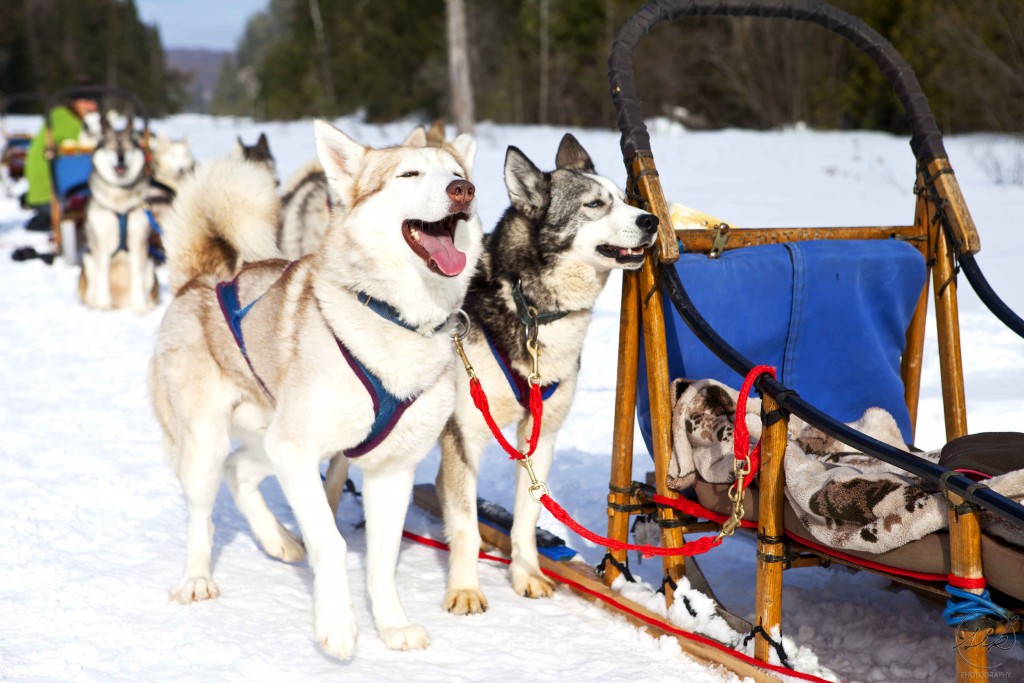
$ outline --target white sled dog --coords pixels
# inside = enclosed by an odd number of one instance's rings
[[[319,160],[314,159],[301,167],[289,177],[283,188],[281,216],[278,238],[279,247],[286,258],[296,259],[313,252],[320,244],[327,230],[331,214],[343,214],[346,208],[343,202],[331,188]],[[440,147],[444,142],[442,126],[440,141],[432,140],[429,133],[421,126],[417,126],[400,145],[405,146],[420,147],[429,146]]]
[[[85,232],[87,249],[82,259],[79,294],[87,306],[98,309],[129,308],[138,313],[148,312],[157,304],[159,291],[155,273],[155,265],[148,251],[151,228],[145,212],[146,193],[149,185],[146,173],[146,157],[129,117],[124,129],[114,130],[106,117],[102,117],[102,136],[92,155],[93,170],[89,178],[90,198],[86,212]]]
[[[394,584],[399,546],[416,464],[427,454],[454,408],[456,389],[449,320],[460,307],[480,253],[482,234],[469,175],[477,143],[466,135],[441,148],[366,148],[323,121],[315,122],[316,149],[333,187],[349,208],[343,219],[334,221],[316,252],[294,263],[278,258],[276,239],[279,203],[271,176],[250,162],[224,159],[204,165],[181,187],[166,238],[171,287],[175,294],[160,327],[148,377],[155,412],[164,430],[166,452],[183,486],[189,512],[186,564],[171,598],[185,604],[219,595],[210,568],[213,504],[222,476],[262,548],[271,556],[294,563],[308,554],[314,577],[314,636],[329,655],[347,659],[353,654],[357,632],[346,573],[346,546],[327,502],[319,464],[340,452],[363,467],[367,547],[367,582],[376,628],[388,648],[404,650],[425,648],[429,642],[426,630],[407,619]],[[279,523],[256,486],[269,474],[276,475],[297,519],[305,547]],[[229,455],[231,437],[242,440],[242,448]]]
[[[485,240],[480,267],[472,280],[464,307],[473,325],[464,347],[488,397],[491,412],[500,427],[517,423],[520,448],[524,448],[532,421],[528,413],[528,377],[534,369],[524,341],[536,332],[540,347],[539,370],[544,399],[541,433],[532,466],[542,482],[550,472],[556,435],[567,414],[574,395],[583,342],[591,317],[591,310],[612,269],[637,269],[643,263],[644,251],[655,242],[658,217],[624,203],[624,194],[609,180],[596,174],[589,155],[571,134],[565,134],[557,152],[555,172],[543,173],[515,146],[507,150],[504,173],[511,206]],[[467,381],[459,381],[457,409],[441,437],[442,461],[437,483],[443,508],[446,532],[451,547],[449,579],[443,607],[458,614],[485,612],[488,603],[479,585],[477,556],[481,540],[477,524],[477,476],[483,450],[494,438],[471,398]],[[529,597],[550,596],[553,584],[539,570],[535,533],[540,507],[527,492],[531,480],[518,466],[512,530],[511,582],[516,593]]]
[[[150,139],[149,147],[152,160],[152,181],[146,195],[147,204],[158,226],[163,226],[167,221],[171,205],[179,186],[186,176],[194,170],[195,162],[188,137],[173,139],[161,134]]]

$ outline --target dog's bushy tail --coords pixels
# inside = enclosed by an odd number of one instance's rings
[[[280,208],[275,179],[262,166],[242,160],[223,158],[202,165],[188,178],[182,182],[173,205],[170,220],[163,233],[172,291],[176,294],[197,276],[211,275],[220,280],[230,279],[245,263],[281,257],[276,240]]]

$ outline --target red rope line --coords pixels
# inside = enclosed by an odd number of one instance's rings
[[[974,579],[937,574],[912,571],[886,565],[843,553],[815,543],[788,531],[784,534],[797,542],[825,555],[833,556],[853,564],[891,574],[928,581],[947,581],[955,587],[968,589],[985,588],[984,578]],[[686,514],[722,524],[729,516],[705,508],[697,503],[686,499],[671,499],[656,495],[651,499],[656,503],[666,505],[678,509]],[[745,528],[757,528],[757,521],[743,520],[740,525]]]
[[[747,399],[755,381],[761,374],[770,374],[773,378],[777,375],[774,367],[765,365],[759,365],[752,368],[745,378],[738,395],[734,423],[734,457],[739,460],[750,460],[750,473],[744,478],[743,485],[744,489],[750,485],[758,473],[760,462],[760,441],[750,451],[749,440],[749,433],[745,420]]]
[[[721,524],[729,519],[729,515],[724,515],[708,509],[695,502],[685,498],[673,499],[655,494],[651,499],[657,504],[672,507],[684,513],[693,517],[697,517]],[[757,528],[757,522],[749,520],[741,520],[740,525],[744,528]]]
[[[636,619],[673,635],[695,642],[701,643],[758,668],[786,676],[819,683],[828,683],[825,679],[756,659],[711,639],[673,626],[663,621],[650,617],[631,608],[610,596],[592,589],[550,570],[541,569],[545,575],[578,591],[599,600]],[[447,544],[403,530],[403,537],[426,546],[445,551],[451,550]],[[508,559],[480,552],[479,558],[497,562],[508,565],[512,562]]]
[[[677,548],[668,548],[659,546],[641,545],[626,543],[618,540],[600,536],[588,530],[578,523],[560,506],[550,496],[546,494],[539,499],[545,508],[557,519],[583,538],[610,549],[620,551],[639,551],[644,557],[661,556],[691,556],[704,553],[721,544],[722,540],[714,536],[707,536],[688,542]]]
[[[853,564],[872,569],[885,573],[928,581],[947,581],[947,575],[919,572],[888,566],[858,557],[846,554],[808,540],[791,532],[787,531],[785,535],[797,542],[823,554],[832,556]]]
[[[947,582],[952,586],[956,588],[967,589],[986,589],[986,580],[982,577],[973,578],[965,577],[960,577],[950,573],[947,577]]]
[[[486,423],[499,444],[513,460],[521,460],[532,455],[536,449],[539,438],[543,411],[543,400],[539,384],[530,382],[529,410],[533,419],[531,434],[528,440],[528,450],[525,454],[518,450],[507,441],[489,411],[489,405],[486,395],[478,378],[472,377],[470,381],[470,391],[474,404],[481,413]]]

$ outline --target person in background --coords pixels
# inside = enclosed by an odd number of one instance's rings
[[[29,188],[23,199],[23,206],[36,212],[25,225],[27,230],[47,231],[51,229],[50,220],[51,179],[45,154],[46,150],[46,129],[45,124],[32,140],[25,161],[25,176],[28,180]],[[76,97],[66,104],[55,107],[51,113],[53,140],[54,145],[59,146],[63,140],[73,140],[77,141],[82,130],[84,117],[91,113],[98,112],[99,108],[97,100],[87,97]]]

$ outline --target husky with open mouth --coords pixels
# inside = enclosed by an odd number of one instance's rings
[[[299,561],[308,553],[313,574],[315,635],[326,653],[343,659],[353,655],[357,631],[346,573],[346,545],[338,530],[320,476],[321,463],[340,453],[345,467],[353,461],[362,467],[367,541],[367,584],[377,630],[388,647],[403,650],[425,648],[428,633],[405,616],[395,584],[397,558],[415,467],[435,443],[456,402],[455,365],[449,334],[480,254],[482,237],[470,174],[476,143],[465,135],[440,148],[366,148],[323,121],[314,124],[318,155],[333,189],[349,209],[335,217],[316,252],[294,262],[279,258],[276,236],[280,206],[271,176],[251,162],[223,159],[200,167],[181,187],[166,238],[171,287],[175,294],[158,333],[149,379],[154,408],[165,435],[165,449],[183,487],[190,512],[185,570],[170,596],[183,604],[218,596],[210,565],[213,503],[222,477],[264,551],[287,562]],[[274,473],[298,521],[303,543],[281,525],[260,495],[259,482]],[[229,455],[232,437],[244,445]]]
[[[149,187],[146,156],[130,117],[123,129],[115,130],[104,115],[101,119],[101,138],[92,155],[92,171],[89,177],[90,198],[85,219],[86,252],[82,258],[82,269],[79,281],[79,295],[87,306],[101,310],[128,307],[138,313],[145,313],[157,305],[159,291],[155,273],[155,264],[149,253],[151,226],[146,214],[146,194]]]
[[[544,405],[541,434],[533,459],[533,469],[542,482],[550,471],[557,432],[567,415],[574,395],[583,342],[594,305],[612,269],[638,269],[656,236],[658,217],[626,204],[623,193],[609,180],[596,174],[589,155],[572,135],[565,134],[557,151],[556,171],[542,173],[518,148],[509,147],[503,172],[511,204],[492,233],[485,237],[484,254],[463,305],[473,325],[463,345],[487,395],[492,415],[499,427],[517,424],[520,448],[525,448],[531,422],[528,409],[528,379],[534,369],[525,341],[535,334],[540,347],[539,368]],[[456,614],[484,612],[488,605],[479,583],[477,560],[480,543],[476,509],[477,476],[482,453],[494,437],[475,406],[466,381],[460,381],[457,408],[441,437],[442,463],[437,480],[451,552],[448,585],[442,606]],[[517,466],[512,543],[511,582],[516,593],[529,597],[550,596],[553,585],[540,572],[534,532],[541,507],[529,495],[530,478]]]

